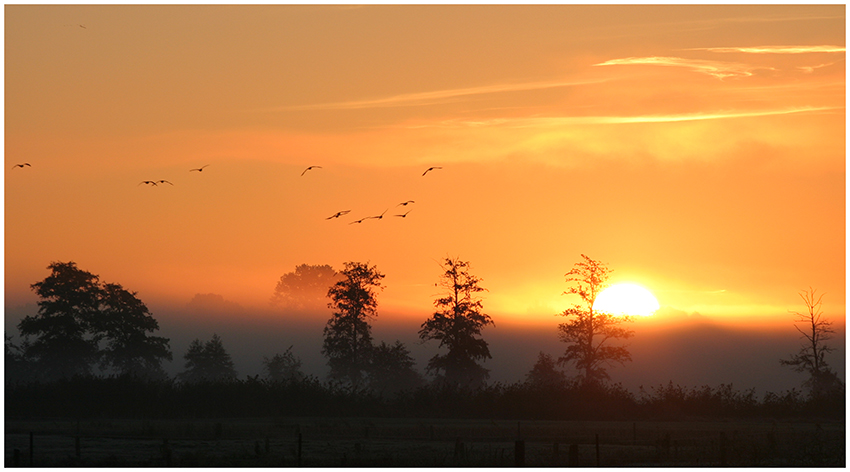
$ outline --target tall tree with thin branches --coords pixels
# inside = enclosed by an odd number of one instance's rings
[[[807,372],[810,376],[806,383],[813,395],[817,396],[837,386],[840,382],[835,374],[829,367],[825,359],[826,354],[835,350],[825,342],[830,339],[834,333],[831,322],[824,319],[821,310],[823,294],[818,295],[816,290],[811,287],[798,293],[806,307],[805,313],[793,312],[796,318],[795,327],[804,341],[799,352],[788,359],[780,360],[781,364],[792,367],[798,372]]]
[[[580,296],[581,302],[560,313],[569,320],[558,325],[560,340],[568,344],[565,354],[557,360],[561,364],[571,363],[581,372],[580,377],[584,385],[598,384],[610,378],[605,367],[614,363],[623,364],[631,359],[630,354],[625,346],[612,346],[610,340],[626,339],[632,336],[633,332],[621,326],[622,323],[631,321],[632,317],[595,311],[594,306],[597,297],[607,286],[607,281],[611,271],[604,263],[592,259],[582,253],[583,261],[575,264],[573,269],[566,274],[567,282],[573,285],[563,294],[572,294]]]
[[[328,359],[331,380],[347,381],[354,390],[360,388],[365,374],[370,367],[370,356],[373,350],[370,321],[368,320],[377,316],[377,297],[376,290],[384,288],[379,282],[385,277],[375,266],[370,266],[366,263],[346,262],[340,274],[344,277],[329,288],[327,294],[331,301],[328,306],[335,311],[324,329],[324,340],[322,352]]]
[[[445,295],[434,301],[437,311],[421,325],[419,336],[423,341],[432,340],[440,340],[440,347],[448,347],[448,353],[435,355],[426,366],[426,372],[437,374],[437,379],[450,385],[472,387],[480,386],[489,376],[489,370],[478,364],[478,361],[491,358],[488,345],[480,336],[483,328],[494,324],[490,316],[484,313],[481,299],[476,296],[485,289],[479,285],[481,280],[469,272],[470,263],[446,257],[442,265],[444,272],[440,280],[440,285],[445,291]]]

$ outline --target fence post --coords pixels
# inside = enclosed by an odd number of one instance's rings
[[[558,463],[559,459],[559,444],[556,440],[553,444],[553,464],[551,465],[555,465]]]
[[[454,455],[455,462],[456,461],[465,457],[465,454],[464,445],[459,436],[456,440]]]
[[[168,438],[163,438],[162,453],[163,451],[163,458],[166,464],[166,467],[171,467],[172,453],[171,449],[168,442]]]
[[[302,466],[302,433],[298,432],[297,449],[297,466],[300,467]]]
[[[517,440],[515,443],[515,467],[525,467],[525,440]]]
[[[720,467],[727,467],[727,457],[726,444],[727,440],[725,432],[721,432],[720,435],[719,447],[720,449]]]
[[[578,467],[578,444],[572,444],[569,446],[568,459],[568,467]]]
[[[596,458],[596,466],[600,468],[600,449],[599,436],[598,432],[595,436],[595,440]]]

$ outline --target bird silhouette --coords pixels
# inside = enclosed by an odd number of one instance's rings
[[[167,183],[173,186],[173,182],[172,184],[170,181],[164,180],[159,180],[158,183]]]
[[[383,213],[377,216],[373,216],[365,218],[363,219],[382,219],[384,215],[388,210],[387,208]]]
[[[13,165],[13,169],[17,167],[23,168],[25,166],[31,167],[32,166],[28,163],[22,163],[24,164],[19,164]]]
[[[434,166],[429,168],[424,172],[423,172],[422,176],[426,175],[429,172],[436,169],[442,169],[442,167],[438,166]]]
[[[362,223],[364,220],[370,218],[368,217],[364,218],[362,218],[359,220],[353,221],[348,224]]]
[[[396,206],[405,206],[411,203],[416,203],[412,200],[408,200],[408,201],[400,203]]]
[[[149,184],[153,186],[156,186],[158,182],[147,180],[139,183],[138,185],[145,184]]]
[[[398,214],[393,216],[401,217],[403,218],[407,216],[412,210],[408,210],[407,212],[403,214]]]
[[[199,168],[191,169],[188,171],[197,171],[202,172],[205,167],[209,166],[210,165],[205,165]]]
[[[302,172],[301,176],[303,176],[306,172],[315,168],[323,168],[320,166],[309,166]]]
[[[338,212],[331,216],[326,218],[326,219],[330,219],[337,218],[350,212],[350,210],[344,210],[346,211],[342,211]]]

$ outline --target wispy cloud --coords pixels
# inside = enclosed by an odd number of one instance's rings
[[[725,47],[703,48],[691,48],[683,50],[698,50],[722,53],[742,53],[765,54],[793,54],[816,53],[841,53],[845,52],[845,47],[828,45],[819,45],[817,46],[766,46],[744,47]]]
[[[275,107],[264,111],[302,110],[358,109],[367,108],[413,106],[420,106],[440,103],[461,97],[486,94],[546,89],[551,88],[575,86],[602,82],[606,80],[591,80],[587,81],[559,82],[541,82],[502,84],[465,88],[412,93],[372,99],[316,104]]]
[[[728,77],[738,77],[751,76],[757,67],[739,63],[691,59],[672,57],[653,56],[651,57],[633,57],[611,60],[594,65],[597,66],[624,65],[653,65],[679,67],[690,69],[695,72],[707,74],[722,79]]]
[[[829,62],[831,63],[826,63],[813,66],[798,66],[797,69],[799,69],[806,73],[813,73],[814,70],[826,67],[831,66],[837,63],[838,62]]]
[[[795,107],[780,109],[752,111],[729,111],[681,114],[657,115],[623,116],[538,117],[516,118],[503,118],[484,120],[447,120],[431,126],[442,127],[473,127],[500,126],[520,128],[575,125],[635,124],[640,123],[665,123],[754,117],[840,110],[844,107]]]

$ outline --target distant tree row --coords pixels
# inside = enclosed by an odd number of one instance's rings
[[[135,295],[118,284],[100,282],[99,277],[78,268],[74,262],[55,262],[48,266],[52,274],[31,286],[39,297],[39,314],[25,317],[18,326],[24,342],[16,346],[7,335],[5,346],[6,380],[53,381],[57,379],[91,375],[96,367],[107,373],[154,380],[167,378],[161,363],[172,358],[168,339],[152,335],[160,328],[146,306]],[[328,359],[330,384],[357,392],[369,391],[383,396],[416,389],[426,384],[406,346],[399,341],[374,343],[370,321],[377,317],[377,295],[384,275],[369,263],[347,262],[339,273],[330,266],[299,265],[294,272],[282,276],[271,302],[292,309],[313,309],[322,297],[333,312],[324,329],[323,355]],[[611,270],[604,264],[584,255],[565,276],[570,285],[565,294],[577,295],[581,301],[561,313],[567,320],[557,326],[560,340],[567,344],[564,354],[556,359],[542,351],[525,380],[529,385],[545,388],[576,382],[587,388],[601,388],[610,379],[606,368],[632,360],[627,348],[612,344],[612,340],[630,338],[634,333],[621,325],[633,319],[596,311],[593,303],[606,286]],[[443,271],[436,285],[443,291],[434,302],[435,312],[421,324],[418,336],[422,342],[438,340],[440,352],[429,360],[424,371],[433,378],[433,385],[454,388],[481,389],[490,375],[480,363],[491,358],[488,344],[482,337],[482,330],[495,322],[483,310],[481,279],[471,273],[471,263],[446,256],[441,265]],[[811,288],[801,294],[808,311],[795,314],[803,327],[795,326],[805,340],[799,352],[781,363],[810,374],[805,386],[815,395],[826,395],[843,389],[843,385],[824,358],[833,348],[825,343],[834,331],[820,313],[821,297]],[[215,333],[210,341],[193,340],[184,356],[185,368],[175,379],[185,383],[236,381],[237,373],[221,338]],[[284,352],[263,359],[264,376],[271,381],[296,382],[306,378],[291,346]],[[562,368],[572,365],[578,374],[570,380]]]

